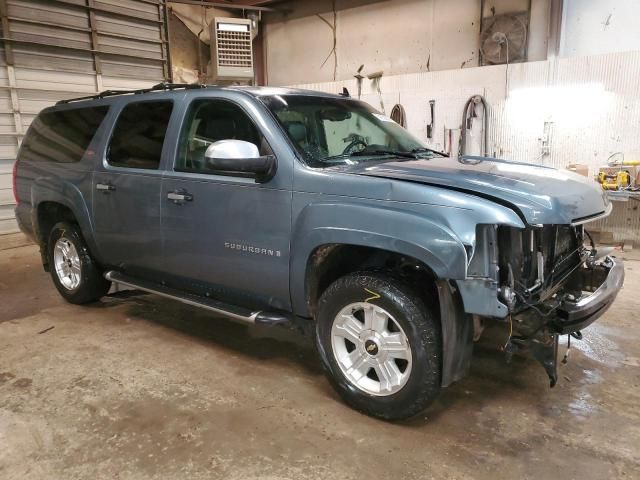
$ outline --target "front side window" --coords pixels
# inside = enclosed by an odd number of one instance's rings
[[[149,101],[128,104],[122,111],[116,123],[107,153],[107,160],[110,165],[129,168],[150,169],[158,169],[160,162],[164,140],[173,106],[172,101]]]
[[[275,95],[260,97],[261,101],[271,110],[295,146],[310,166],[319,168],[365,162],[396,154],[403,156],[418,158],[422,156],[435,154],[425,144],[395,122],[363,102],[351,99],[291,94],[293,95]]]
[[[253,122],[238,105],[225,100],[200,99],[192,102],[187,113],[181,134],[175,168],[178,171],[204,173],[215,173],[208,166],[205,160],[205,152],[210,145],[221,140],[241,140],[252,143],[258,148],[260,155],[271,155],[272,151],[265,139]]]
[[[71,163],[80,161],[108,111],[108,106],[78,108],[41,113],[32,123],[23,142],[21,150],[21,157],[28,160],[53,161],[63,163]]]

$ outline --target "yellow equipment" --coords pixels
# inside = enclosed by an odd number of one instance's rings
[[[623,160],[623,161],[619,163],[614,163],[609,165],[622,166],[640,166],[640,160]]]
[[[604,190],[637,190],[640,186],[640,160],[625,160],[623,152],[616,152],[607,158],[607,165],[600,168],[598,174],[598,181]]]
[[[601,168],[597,177],[599,182],[604,190],[618,190],[625,189],[631,186],[631,176],[629,171],[624,170],[610,171],[612,168]]]

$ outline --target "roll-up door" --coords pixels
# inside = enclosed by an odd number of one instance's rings
[[[88,95],[108,89],[127,89],[144,88],[170,79],[170,65],[167,38],[165,1],[161,0],[56,0],[39,1],[15,0],[0,0],[0,234],[18,230],[13,213],[14,203],[11,181],[12,168],[19,145],[30,123],[39,111],[61,99]]]

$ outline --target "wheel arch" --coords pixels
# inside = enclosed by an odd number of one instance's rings
[[[52,227],[59,221],[67,221],[77,224],[84,239],[92,255],[96,256],[97,248],[93,234],[93,227],[89,210],[82,194],[76,185],[51,178],[44,178],[35,180],[31,192],[31,221],[34,228],[34,235],[40,246],[44,268],[48,271],[47,247],[48,235]]]
[[[314,277],[307,271],[314,266],[313,260],[318,251],[329,245],[347,245],[353,247],[373,249],[414,259],[433,273],[436,278],[457,279],[466,279],[468,256],[467,249],[460,239],[446,227],[438,224],[423,215],[392,205],[361,203],[314,203],[304,207],[297,216],[292,234],[292,256],[290,270],[291,292],[293,310],[298,316],[309,317],[313,315],[308,308],[306,297],[308,279]]]
[[[350,273],[362,270],[387,270],[406,273],[424,281],[420,283],[426,287],[436,279],[437,275],[430,266],[412,256],[405,255],[391,250],[351,243],[330,243],[320,245],[314,248],[307,259],[303,284],[304,288],[304,306],[302,306],[303,316],[314,317],[318,301],[323,292],[337,279]]]

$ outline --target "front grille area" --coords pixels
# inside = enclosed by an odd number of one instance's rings
[[[540,228],[529,227],[525,229],[518,229],[506,227],[501,227],[498,233],[500,282],[504,285],[512,285],[522,303],[531,303],[552,294],[571,272],[583,262],[582,254],[583,250],[582,226],[558,225],[546,225]]]
[[[554,284],[564,276],[569,271],[574,268],[580,263],[580,257],[579,252],[582,245],[582,231],[581,227],[577,227],[562,225],[556,226],[548,226],[542,227],[550,229],[553,237],[553,246],[547,257],[548,272],[552,278],[549,279],[549,283]]]
[[[566,226],[558,226],[556,232],[555,252],[554,252],[556,256],[560,255],[561,256],[571,252],[577,248],[576,241],[576,235],[573,227]]]

